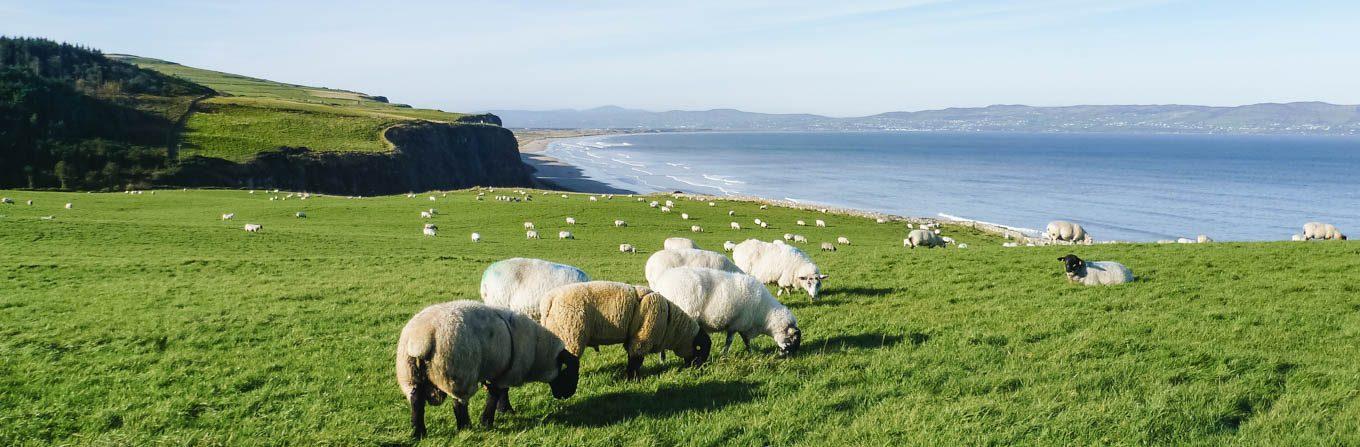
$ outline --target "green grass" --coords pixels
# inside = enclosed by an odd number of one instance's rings
[[[443,122],[454,122],[464,114],[425,109],[417,109],[376,101],[365,94],[349,91],[289,84],[186,66],[156,59],[124,55],[112,55],[116,59],[213,88],[224,96],[203,101],[189,119],[182,137],[183,155],[198,155],[243,161],[261,151],[284,146],[307,147],[319,151],[348,152],[381,152],[391,150],[391,145],[381,137],[383,129],[402,122],[419,120]]]
[[[772,239],[785,232],[807,234],[814,244],[843,234],[856,243],[831,254],[809,249],[829,278],[822,301],[810,304],[804,294],[784,299],[798,316],[805,338],[800,355],[776,360],[769,337],[759,339],[753,352],[735,351],[697,371],[648,358],[641,383],[620,380],[625,361],[618,346],[585,354],[580,392],[570,400],[554,401],[542,383],[512,390],[520,413],[500,418],[495,429],[455,430],[449,405],[429,411],[430,445],[1010,445],[1355,445],[1360,437],[1360,244],[1348,242],[1004,248],[996,238],[949,226],[944,232],[972,246],[968,249],[905,250],[901,225],[740,203],[680,203],[675,214],[662,214],[630,199],[596,202],[545,194],[528,203],[476,202],[468,191],[429,201],[426,196],[269,201],[267,194],[238,191],[163,191],[139,195],[0,191],[20,202],[0,209],[0,445],[304,444],[361,445],[408,443],[408,411],[393,379],[393,346],[405,320],[428,303],[476,297],[481,269],[497,259],[527,255],[578,265],[596,278],[641,283],[646,254],[617,254],[619,242],[654,251],[668,235],[692,236],[705,248],[749,237]],[[1055,258],[1068,252],[1127,263],[1141,279],[1122,287],[1090,288],[1066,284]],[[576,241],[524,240],[520,223],[533,220],[545,236],[555,234],[565,216],[577,217]],[[438,208],[439,238],[421,237],[419,209]],[[744,224],[758,217],[775,223],[771,230],[726,230],[730,208]],[[825,218],[830,228],[794,227],[794,219]],[[243,233],[244,223],[263,223],[264,233]],[[482,232],[484,243],[468,242],[471,231]],[[630,221],[627,229],[610,226],[616,217]],[[690,224],[701,224],[710,232],[692,235]],[[236,220],[218,221],[222,212],[236,212]]]

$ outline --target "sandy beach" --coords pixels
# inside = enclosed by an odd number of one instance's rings
[[[622,133],[626,132],[597,129],[548,129],[542,130],[521,129],[513,130],[518,142],[522,160],[535,169],[535,178],[542,183],[545,188],[591,193],[616,194],[627,194],[636,192],[613,187],[585,176],[579,168],[544,154],[550,142],[560,139]]]

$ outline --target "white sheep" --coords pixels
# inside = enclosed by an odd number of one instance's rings
[[[599,201],[598,200],[596,196],[595,196],[589,196],[588,201],[593,202]]]
[[[921,229],[916,229],[909,232],[907,238],[903,240],[903,246],[914,249],[919,246],[929,248],[940,247],[944,247],[948,244],[944,239],[929,230]]]
[[[826,222],[820,219],[814,221],[816,227],[825,227],[827,226]]]
[[[572,232],[563,230],[564,231],[559,231],[558,236],[560,240],[570,239],[574,240],[574,236]]]
[[[753,219],[753,221],[754,224],[758,225],[762,224],[762,220],[758,218]]]
[[[302,211],[299,211],[295,213],[295,217],[298,218],[307,218],[307,214],[306,213]]]
[[[689,215],[687,213],[683,213],[681,214],[682,220],[687,220],[689,219]]]
[[[574,225],[578,222],[572,217],[566,217],[565,220],[566,224],[570,225]]]
[[[527,222],[522,223],[525,230],[532,230],[536,229],[535,225],[531,222]]]
[[[781,237],[786,241],[792,241],[794,236],[792,235],[794,234],[786,233]]]
[[[644,275],[649,284],[654,286],[656,282],[666,270],[679,267],[700,267],[716,269],[731,272],[743,272],[734,263],[721,253],[698,249],[667,249],[656,252],[649,257],[644,268]]]
[[[1195,240],[1183,237],[1179,237],[1181,238],[1176,239],[1176,243],[1181,244],[1189,244],[1196,243],[1196,241]]]
[[[957,245],[957,248],[962,249],[966,249],[970,246],[966,243],[962,243]]]
[[[737,222],[730,222],[729,227],[733,230],[741,230],[741,225]]]
[[[735,211],[731,210],[729,210],[728,213],[729,216],[735,216]]]
[[[619,251],[623,253],[636,253],[636,248],[631,244],[625,244],[619,244]]]
[[[71,209],[73,208],[73,204],[71,203],[66,203],[64,206],[65,209]]]
[[[26,200],[26,205],[28,206],[32,206],[34,202],[32,201],[34,200],[28,199],[30,200]]]
[[[769,226],[768,222],[762,222],[759,224],[761,228],[768,228]]]
[[[652,208],[657,208],[659,204],[657,201],[652,201],[647,205]]]
[[[735,242],[731,241],[725,241],[723,244],[724,251],[729,252],[733,251],[737,244]]]
[[[1127,267],[1117,262],[1109,261],[1085,261],[1072,254],[1057,259],[1064,263],[1065,272],[1070,282],[1079,283],[1090,286],[1099,285],[1110,285],[1126,283],[1135,280],[1132,271]]]
[[[1347,236],[1341,233],[1334,225],[1330,224],[1315,222],[1308,222],[1303,227],[1303,235],[1305,240],[1311,240],[1315,239],[1324,240],[1347,240]]]
[[[262,230],[262,225],[256,224],[245,224],[243,227],[244,231],[249,232],[258,232]]]
[[[475,243],[480,242],[481,238],[480,234],[476,232],[472,232],[470,236],[471,241]]]
[[[847,237],[841,236],[837,238],[837,242],[838,244],[847,245],[851,245],[850,241]]]
[[[531,382],[547,382],[554,398],[563,399],[574,396],[579,379],[579,358],[566,351],[564,343],[554,334],[529,318],[506,309],[493,307],[473,301],[456,301],[429,306],[415,314],[402,330],[396,349],[396,375],[399,388],[411,408],[412,437],[420,439],[427,433],[424,411],[426,403],[438,405],[452,395],[457,427],[461,429],[470,426],[468,407],[471,398],[482,385],[488,389],[488,402],[481,416],[482,424],[490,428],[494,423],[495,412],[511,412],[508,388]]]
[[[566,199],[567,199],[570,197],[566,194],[560,194],[561,198]]]
[[[738,267],[764,283],[779,285],[779,294],[789,293],[798,288],[804,289],[815,302],[823,281],[829,276],[823,274],[809,256],[798,249],[788,245],[763,242],[759,240],[751,239],[738,244],[733,251],[733,259]]]
[[[793,242],[798,243],[808,243],[808,239],[804,236],[795,234],[794,236],[793,234]]]
[[[796,223],[796,225],[801,226],[806,226],[806,222],[803,220],[797,220]]]
[[[540,319],[539,308],[541,299],[550,290],[563,285],[590,281],[588,275],[580,269],[572,266],[534,258],[511,258],[496,262],[487,267],[482,276],[479,288],[480,298],[488,305],[504,307],[526,315],[535,320]]]
[[[432,202],[437,200],[435,196],[429,196],[428,199],[429,201],[433,201]]]
[[[1003,247],[1008,248],[1018,247],[1020,245],[1016,242],[1007,242],[1002,244]]]
[[[234,218],[235,214],[233,213],[225,213],[221,215],[221,220],[230,220]]]
[[[6,197],[2,198],[0,198],[0,203],[7,204],[15,204],[15,202],[13,199]]]
[[[663,240],[663,249],[667,250],[678,249],[697,249],[699,248],[693,240],[687,238],[677,237],[673,237]]]
[[[887,222],[887,220],[883,218],[877,218],[876,221],[877,224],[883,224]]]
[[[768,205],[760,205],[758,209],[765,210],[768,208]]]
[[[1199,234],[1196,239],[1198,243],[1209,243],[1213,242],[1213,239],[1212,239],[1206,235],[1202,234]]]
[[[433,224],[424,224],[422,232],[424,236],[437,236],[437,227]]]
[[[703,232],[702,226],[694,225],[690,227],[690,231],[693,232],[698,233]]]
[[[615,220],[614,222],[614,226],[617,227],[627,227],[628,225],[626,221],[622,220]]]
[[[1046,227],[1044,237],[1051,241],[1058,242],[1091,244],[1094,240],[1089,233],[1087,233],[1081,225],[1073,222],[1059,220],[1050,222]]]
[[[833,244],[829,242],[822,242],[820,245],[821,250],[824,251],[836,251],[837,247]]]
[[[660,208],[660,211],[664,213],[670,213],[672,208],[664,206]]]
[[[708,202],[708,206],[713,207],[715,207],[717,203],[709,201],[711,202]]]
[[[751,340],[760,335],[769,335],[774,339],[781,355],[789,355],[797,352],[801,344],[801,332],[791,311],[775,299],[758,279],[745,274],[705,268],[681,267],[667,270],[659,279],[653,289],[679,307],[696,320],[706,332],[717,332],[727,334],[724,353],[730,348],[734,334],[740,334],[745,346],[749,351]]]
[[[669,208],[674,208],[674,202],[670,200],[666,200],[665,202],[665,206]]]
[[[427,219],[432,218],[432,214],[427,211],[421,211],[420,214],[421,218],[425,218]]]
[[[539,233],[535,230],[527,230],[526,233],[526,239],[539,239]]]

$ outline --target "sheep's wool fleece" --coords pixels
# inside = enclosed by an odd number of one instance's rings
[[[680,308],[649,288],[610,281],[594,281],[563,286],[552,290],[542,301],[540,311],[544,325],[561,339],[569,352],[580,357],[587,347],[618,344],[624,344],[628,353],[635,356],[659,352],[668,349],[683,357],[693,357],[693,339],[700,329],[699,324]]]
[[[1072,276],[1070,279],[1089,286],[1096,285],[1110,285],[1126,283],[1135,280],[1132,271],[1127,267],[1120,263],[1111,261],[1091,261],[1086,263],[1085,274],[1081,276]]]
[[[511,387],[534,381],[547,382],[557,377],[556,355],[564,349],[563,344],[555,335],[524,315],[502,308],[490,306],[474,301],[463,300],[432,305],[417,313],[403,329],[397,348],[396,363],[398,383],[404,395],[409,395],[415,385],[408,359],[415,358],[425,362],[430,383],[446,393],[466,402],[482,382],[489,382],[499,387]]]
[[[819,270],[809,256],[798,249],[789,245],[770,243],[753,239],[738,244],[733,250],[733,259],[740,269],[764,283],[775,283],[782,287],[802,287],[801,282],[797,280],[797,276],[819,274]]]
[[[665,249],[657,252],[650,256],[645,265],[645,277],[649,284],[653,284],[667,269],[678,267],[704,267],[733,272],[741,272],[741,269],[724,255],[720,253],[698,249]]]
[[[535,320],[539,320],[539,300],[551,290],[561,285],[590,281],[589,277],[580,269],[567,265],[532,258],[511,258],[494,263],[486,269],[481,279],[480,294],[483,301],[489,305],[506,307],[529,316]]]
[[[796,325],[796,321],[787,308],[776,300],[759,280],[749,275],[704,268],[681,267],[669,270],[658,280],[657,290],[695,319],[708,332],[768,333],[770,321],[785,320]]]

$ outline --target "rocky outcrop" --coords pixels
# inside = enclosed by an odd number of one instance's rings
[[[334,194],[372,195],[478,186],[533,186],[532,170],[520,160],[516,140],[511,132],[498,126],[482,124],[453,124],[423,122],[394,126],[384,133],[395,149],[388,153],[327,152],[301,148],[284,147],[260,153],[243,164],[215,158],[193,156],[181,159],[178,166],[156,182],[179,186],[218,186],[252,188],[274,188]]]

